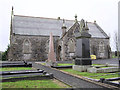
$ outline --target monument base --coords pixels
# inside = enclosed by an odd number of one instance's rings
[[[72,70],[76,70],[82,72],[87,72],[87,69],[91,67],[92,63],[91,59],[89,58],[76,58],[75,61],[75,66],[74,64],[72,68],[74,69]]]
[[[57,63],[55,62],[45,62],[45,65],[48,66],[57,66]]]
[[[87,69],[91,67],[91,65],[73,65],[72,69],[78,71],[83,72],[87,72]]]
[[[75,65],[92,65],[92,60],[89,58],[76,58],[75,61]]]

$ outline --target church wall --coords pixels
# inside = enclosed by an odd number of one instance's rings
[[[16,35],[15,34],[14,39],[11,44],[10,47],[9,58],[8,56],[9,60],[37,60],[42,61],[47,59],[48,52],[49,50],[48,51],[49,47],[48,45],[49,43],[49,36],[34,36]],[[55,38],[54,36],[54,43],[55,51],[56,53],[57,41],[57,40],[60,38],[56,36]]]
[[[97,58],[108,58],[108,51],[109,43],[109,39],[95,38],[91,38],[90,41],[90,52],[91,56],[92,54],[96,55]],[[101,44],[102,44],[102,45],[101,46]],[[109,47],[109,49],[110,49],[110,48]]]
[[[109,39],[97,38],[91,38],[90,41],[90,55],[94,55],[92,54],[96,55],[97,59],[101,58],[99,59],[103,58],[101,59],[110,58],[110,51],[108,54],[108,49],[111,49],[107,47],[111,47],[109,45]],[[72,60],[72,56],[71,58],[72,54],[74,55],[75,52],[71,53],[69,51],[69,45],[70,39],[74,40],[75,43],[76,43],[76,40],[74,36],[75,35],[70,35],[66,34],[61,41],[63,40],[65,42],[64,45],[65,49],[64,50],[65,57],[64,60]],[[74,45],[73,47],[75,51],[76,46],[77,45],[75,44],[74,43],[75,47]],[[103,45],[100,44],[103,43]],[[62,55],[61,58],[62,60]],[[63,48],[63,45],[62,46]]]

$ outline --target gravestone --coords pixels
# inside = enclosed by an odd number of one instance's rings
[[[48,60],[46,60],[46,66],[56,66],[57,65],[55,55],[54,48],[53,37],[52,32],[50,35],[49,48],[48,56]]]
[[[88,32],[89,28],[88,30],[87,24],[86,22],[86,26],[84,21],[82,18],[80,25],[81,23],[80,28],[80,32],[75,33],[76,41],[76,46],[75,57],[76,55],[75,61],[75,65],[73,65],[73,69],[79,71],[87,71],[87,70],[91,65],[92,63],[90,57],[90,49],[89,42],[89,38],[91,38],[91,36]]]

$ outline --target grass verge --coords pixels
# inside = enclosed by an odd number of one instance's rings
[[[58,80],[56,84],[56,81],[52,80],[22,80],[24,81],[10,82],[3,82],[2,84],[2,88],[65,88],[65,86],[58,84]]]
[[[31,67],[3,67],[5,68],[1,68],[0,71],[8,71],[21,70],[30,70],[34,68]]]
[[[75,64],[69,63],[58,63],[58,66],[68,66],[73,65]]]

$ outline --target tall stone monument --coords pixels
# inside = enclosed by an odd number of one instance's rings
[[[46,66],[56,66],[57,65],[56,62],[55,54],[54,49],[53,37],[52,33],[50,33],[50,37],[49,46],[48,59],[46,62]]]
[[[79,71],[83,72],[81,71],[87,71],[87,70],[91,65],[92,63],[90,57],[90,49],[89,42],[89,38],[91,38],[91,36],[88,32],[89,28],[88,30],[87,22],[85,23],[83,19],[82,19],[80,23],[80,32],[75,33],[76,41],[77,39],[76,44],[75,59],[75,65],[73,65],[73,69]]]

